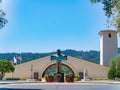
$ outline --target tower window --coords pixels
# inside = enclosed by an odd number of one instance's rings
[[[108,34],[108,37],[111,38],[112,37],[111,34]]]

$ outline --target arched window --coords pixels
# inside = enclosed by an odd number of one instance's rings
[[[52,65],[47,68],[46,69],[43,74],[42,76],[44,77],[44,75],[48,74],[52,74],[50,73],[55,74],[56,72],[56,64],[54,64]],[[62,73],[64,73],[64,75],[67,74],[73,74],[74,76],[74,74],[73,70],[69,67],[63,64],[62,65]]]
[[[108,36],[110,39],[112,37],[110,33],[109,32]]]

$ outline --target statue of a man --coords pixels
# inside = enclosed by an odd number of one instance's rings
[[[57,55],[60,56],[61,56],[61,50],[59,48],[57,51]]]

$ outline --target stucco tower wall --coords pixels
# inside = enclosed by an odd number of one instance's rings
[[[117,35],[117,31],[111,30],[104,30],[99,32],[100,38],[100,65],[109,66],[109,63],[112,58],[118,54],[118,50]]]

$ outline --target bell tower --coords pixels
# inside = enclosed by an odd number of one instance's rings
[[[117,31],[113,30],[103,30],[99,32],[100,38],[100,65],[109,66],[109,64],[110,60],[118,54],[118,48],[117,35]]]

